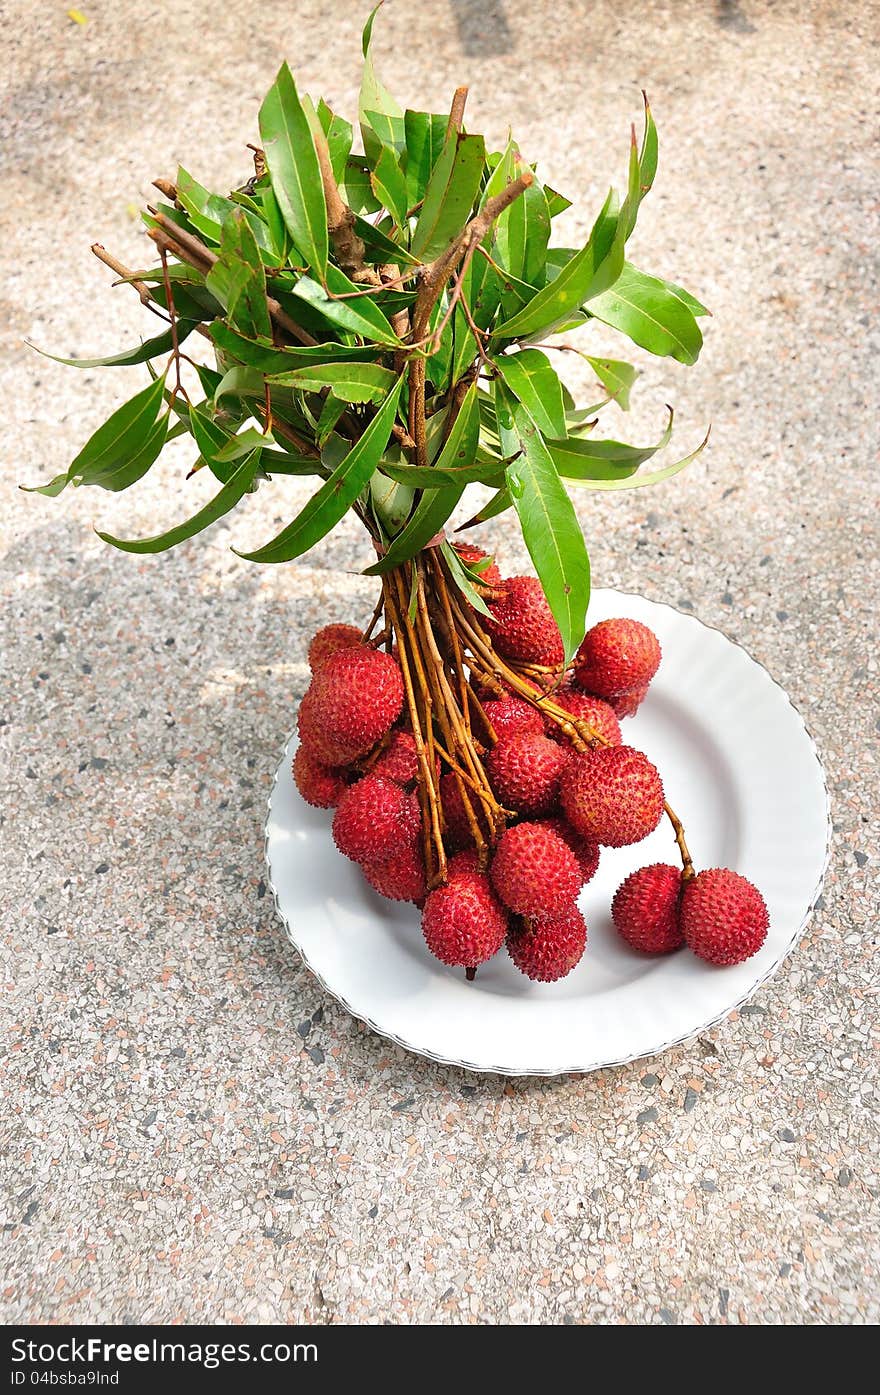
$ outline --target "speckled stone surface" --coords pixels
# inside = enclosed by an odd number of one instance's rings
[[[471,81],[471,120],[500,140],[509,122],[551,181],[579,200],[564,237],[584,231],[610,180],[623,178],[629,125],[647,86],[661,131],[661,172],[636,234],[633,259],[694,289],[716,312],[696,370],[645,358],[632,418],[608,421],[637,440],[660,427],[664,401],[674,401],[683,449],[713,420],[712,446],[689,472],[655,491],[578,499],[598,581],[680,604],[740,640],[783,684],[804,713],[826,761],[835,819],[833,858],[820,907],[800,948],[751,1004],[705,1037],[646,1063],[563,1081],[483,1079],[421,1061],[369,1034],[325,996],[291,951],[274,916],[261,865],[265,796],[306,677],[306,639],[322,620],[366,617],[373,586],[355,574],[367,555],[352,525],[299,567],[249,569],[228,548],[271,536],[303,491],[260,493],[234,521],[163,559],[134,559],[104,548],[89,526],[149,533],[181,516],[182,455],[119,498],[86,489],[53,502],[15,490],[58,471],[142,369],[75,373],[24,350],[24,336],[61,354],[110,352],[144,327],[142,307],[87,252],[97,238],[134,266],[148,255],[133,212],[180,157],[208,182],[240,183],[260,97],[285,53],[307,86],[354,110],[363,5],[226,1],[205,24],[203,4],[85,0],[86,26],[72,24],[63,5],[10,0],[0,35],[4,73],[2,351],[4,397],[2,682],[3,813],[2,1303],[5,1320],[470,1323],[861,1323],[879,1318],[877,1202],[877,789],[876,526],[878,6],[797,0],[614,4],[391,1],[377,29],[381,73],[402,98],[441,110],[457,82]],[[525,560],[510,524],[500,521],[496,544],[510,570]]]

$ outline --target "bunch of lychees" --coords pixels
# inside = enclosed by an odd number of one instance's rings
[[[661,662],[661,648],[650,628],[633,619],[608,619],[589,630],[568,670],[561,638],[539,582],[530,576],[501,577],[496,565],[472,546],[459,549],[469,565],[480,565],[491,616],[483,622],[498,658],[498,681],[491,686],[485,670],[472,681],[486,739],[476,743],[503,817],[492,844],[477,846],[462,797],[462,778],[435,750],[432,788],[438,790],[438,815],[445,865],[430,875],[426,868],[425,809],[420,753],[407,706],[404,680],[389,632],[383,649],[352,625],[328,625],[314,637],[308,654],[314,678],[300,708],[294,775],[301,796],[316,807],[334,808],[333,837],[340,852],[360,864],[369,883],[379,894],[420,906],[425,943],[439,960],[465,969],[469,977],[505,945],[512,961],[529,979],[551,982],[569,974],[584,954],[588,930],[576,900],[599,866],[600,849],[636,844],[654,831],[666,811],[674,827],[684,866],[656,864],[630,874],[613,897],[612,918],[619,935],[636,951],[663,954],[684,945],[714,965],[739,963],[761,948],[769,919],[761,894],[744,878],[725,868],[695,873],[679,819],[666,803],[660,774],[645,754],[623,742],[619,719],[635,714]],[[511,690],[508,664],[533,676]]]

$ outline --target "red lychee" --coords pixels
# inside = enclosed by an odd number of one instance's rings
[[[524,699],[509,694],[503,698],[490,700],[483,704],[483,709],[499,740],[524,733],[544,734],[544,721],[539,711]]]
[[[561,776],[570,758],[570,751],[543,735],[526,733],[499,742],[490,753],[486,767],[495,795],[504,807],[524,814],[535,815],[550,812],[557,800]]]
[[[441,777],[439,786],[440,798],[445,820],[447,849],[453,851],[462,848],[473,842],[473,835],[462,798],[458,780],[453,772],[449,771]]]
[[[760,949],[766,937],[769,921],[767,906],[759,891],[745,878],[729,869],[716,868],[703,871],[686,883],[681,900],[680,922],[685,941],[697,955],[711,963],[719,965],[733,965],[748,959]]]
[[[635,716],[648,691],[648,685],[642,688],[613,698],[608,699],[608,703],[619,719]]]
[[[529,916],[558,914],[576,899],[583,881],[577,857],[567,843],[547,826],[529,822],[523,822],[509,828],[501,836],[491,864],[490,875],[494,889],[504,904],[517,913]]]
[[[373,765],[371,773],[391,780],[403,786],[412,786],[418,778],[419,764],[415,738],[411,732],[401,729],[392,733],[388,747]]]
[[[422,925],[425,940],[432,953],[445,964],[472,969],[491,958],[503,943],[507,928],[507,916],[491,889],[488,878],[478,873],[457,873],[446,885],[429,893],[424,906]]]
[[[553,699],[556,704],[571,715],[591,728],[612,745],[620,745],[622,739],[618,719],[611,705],[601,699],[576,689],[569,689],[557,693]],[[566,740],[564,731],[551,719],[547,719],[547,735]]]
[[[575,681],[585,690],[604,699],[646,688],[659,667],[661,656],[660,645],[652,631],[641,622],[626,617],[601,621],[588,631],[577,653],[574,672]]]
[[[298,730],[302,748],[306,750],[312,758],[323,764],[336,767],[348,766],[356,757],[356,752],[332,736],[328,731],[323,721],[314,693],[310,687],[301,701],[298,714]]]
[[[473,544],[460,542],[452,544],[464,565],[477,574],[481,583],[490,587],[500,586],[502,582],[501,574],[493,558],[481,548]],[[488,560],[488,566],[480,565]]]
[[[582,913],[576,905],[571,905],[562,913],[554,917],[536,917],[520,922],[508,932],[507,947],[511,959],[518,969],[530,979],[545,982],[557,981],[567,975],[580,961],[586,945],[587,929]]]
[[[480,866],[478,854],[476,848],[466,848],[453,854],[447,861],[447,880],[451,879],[458,874],[466,872],[475,873],[482,873]]]
[[[679,912],[680,896],[682,888],[681,869],[667,864],[655,864],[638,869],[626,878],[615,894],[611,909],[614,925],[621,937],[635,950],[649,954],[667,953],[679,947],[683,941]]]
[[[581,877],[581,885],[586,885],[594,876],[598,868],[600,857],[600,848],[598,843],[588,841],[580,836],[562,815],[554,815],[537,821],[538,826],[547,827],[564,841],[571,849],[578,861]]]
[[[369,863],[385,861],[415,842],[420,830],[420,817],[418,800],[393,782],[374,775],[367,775],[346,790],[340,799],[332,825],[333,838],[340,852],[355,861]]]
[[[347,783],[342,773],[338,770],[324,765],[317,761],[304,746],[300,745],[295,754],[292,767],[294,780],[300,794],[307,803],[315,807],[325,809],[335,806],[347,787]]]
[[[558,666],[564,662],[564,649],[561,636],[538,578],[527,576],[515,576],[503,583],[501,596],[489,604],[493,619],[483,619],[498,652],[504,656],[525,663]]]
[[[327,740],[349,750],[355,755],[364,755],[386,734],[401,712],[404,696],[402,677],[397,662],[387,653],[364,646],[353,646],[339,650],[320,663],[309,691],[310,704]]]
[[[380,862],[366,862],[361,865],[365,878],[378,893],[391,900],[421,903],[426,895],[426,882],[421,847],[415,842]]]
[[[363,644],[362,632],[356,627],[348,624],[336,623],[322,627],[313,637],[308,648],[308,661],[313,673],[326,658],[342,649]]]
[[[561,802],[567,818],[581,837],[611,847],[620,847],[640,841],[656,828],[663,813],[664,801],[662,782],[656,769],[643,753],[628,746],[594,748],[585,753],[572,755],[563,773],[560,784]]]

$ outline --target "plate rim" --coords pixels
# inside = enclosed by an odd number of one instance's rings
[[[785,699],[803,730],[819,769],[824,797],[825,827],[825,849],[821,871],[803,917],[766,971],[734,1002],[702,1023],[646,1051],[640,1051],[614,1059],[597,1061],[584,1065],[527,1068],[477,1064],[454,1056],[446,1056],[410,1042],[380,1025],[353,1005],[331,986],[311,962],[296,938],[292,925],[281,907],[272,872],[269,829],[272,815],[272,804],[281,774],[287,767],[286,753],[297,734],[296,727],[285,738],[282,757],[275,769],[267,801],[267,813],[264,828],[264,853],[268,888],[287,939],[309,971],[328,995],[342,1006],[349,1015],[382,1038],[421,1058],[439,1065],[459,1068],[475,1074],[508,1077],[556,1078],[569,1075],[585,1075],[603,1069],[613,1069],[641,1060],[651,1059],[696,1038],[717,1025],[752,999],[776,972],[803,937],[821,895],[830,862],[832,839],[831,803],[825,766],[816,742],[799,707],[762,661],[718,626],[711,625],[699,616],[678,606],[617,587],[603,587],[598,589],[667,609],[717,634],[745,654],[750,661],[760,668]]]

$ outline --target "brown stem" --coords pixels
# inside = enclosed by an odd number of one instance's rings
[[[323,131],[315,129],[313,135],[324,191],[329,235],[338,264],[352,282],[381,285],[378,274],[365,264],[365,244],[355,230],[355,218],[352,211],[341,197],[332,168],[327,142]]]
[[[447,140],[451,134],[461,132],[463,123],[464,113],[468,95],[468,86],[460,86],[455,91],[451,107],[447,128]]]

